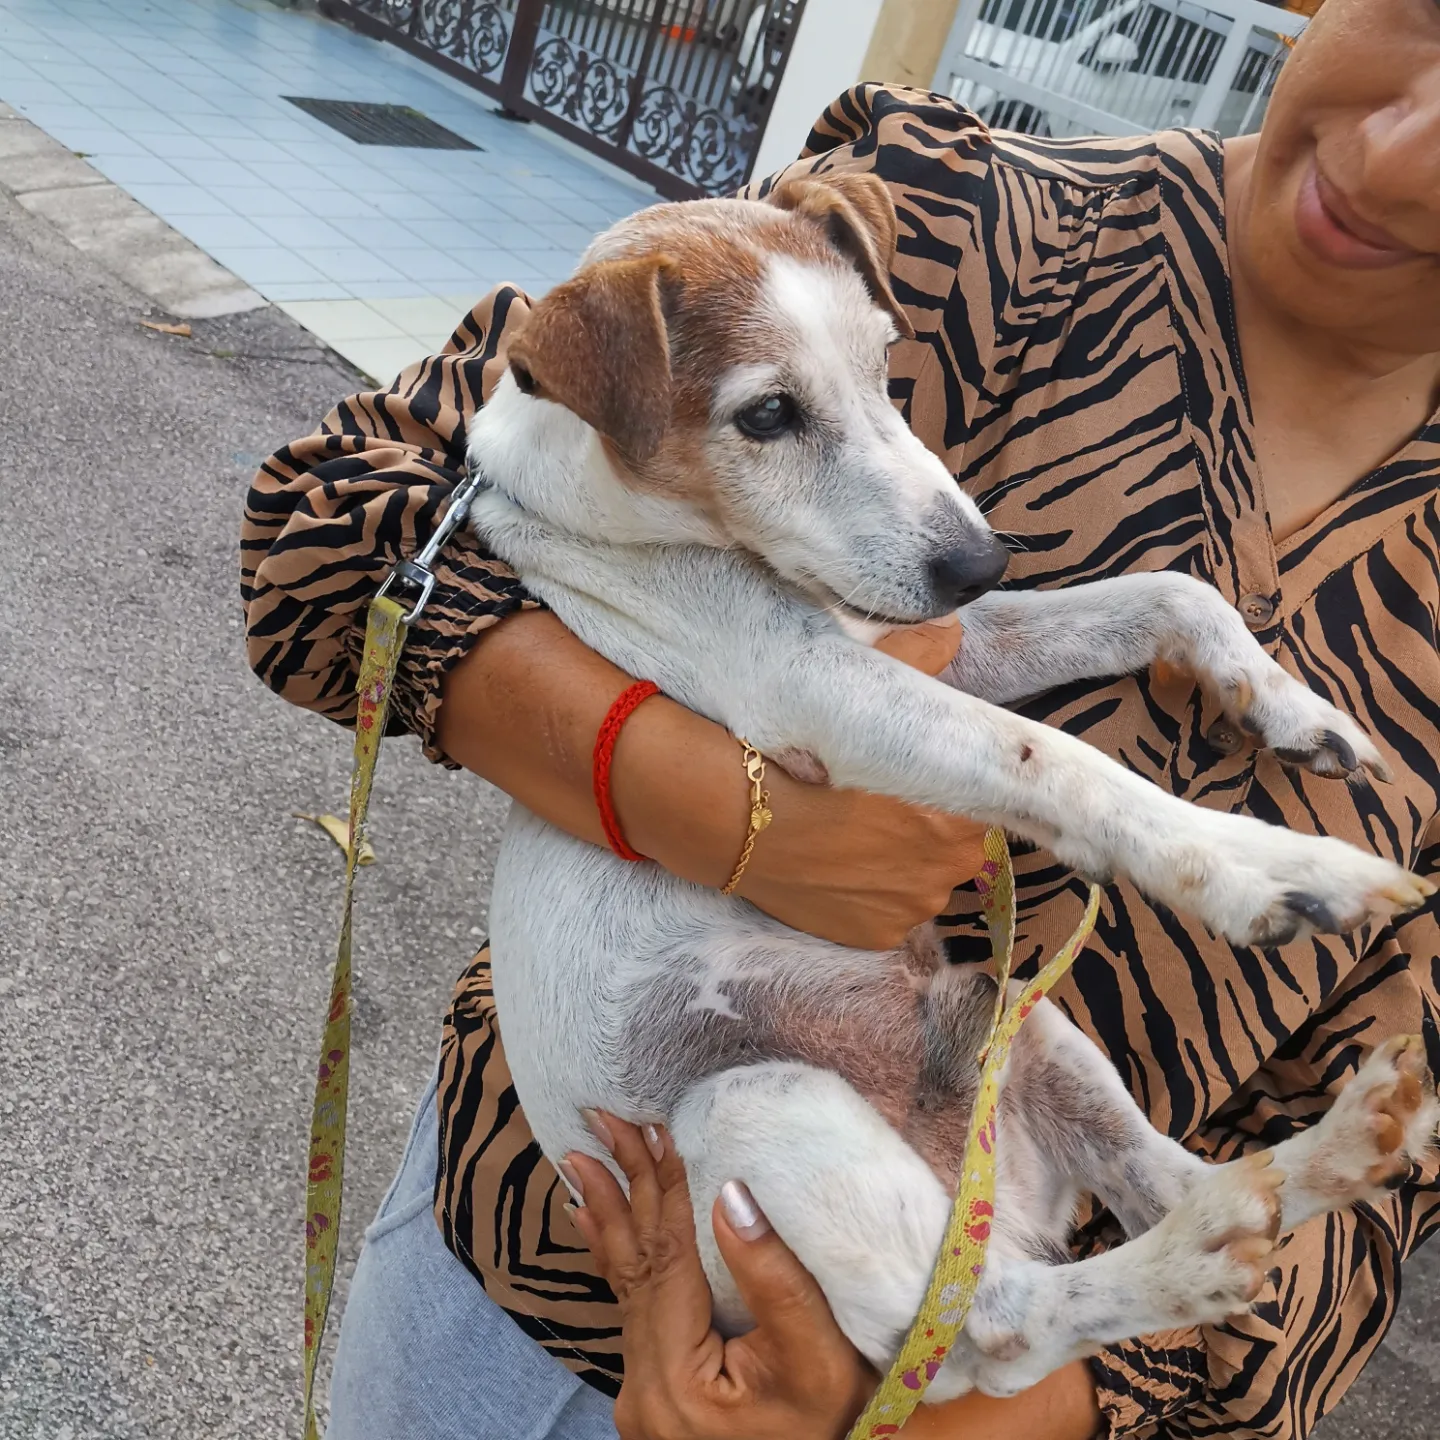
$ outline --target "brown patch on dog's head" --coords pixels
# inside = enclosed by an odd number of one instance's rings
[[[664,304],[664,287],[677,266],[670,256],[662,253],[598,262],[544,296],[508,349],[509,366],[521,390],[561,404],[615,443],[629,461],[643,462],[657,453],[672,413],[670,351]]]
[[[898,222],[894,206],[884,182],[870,172],[840,172],[783,181],[768,197],[769,203],[815,221],[824,229],[831,244],[856,266],[874,300],[891,315],[902,337],[913,338],[914,329],[895,296],[889,277],[898,239]]]
[[[888,284],[897,228],[893,206],[883,183],[868,175],[837,175],[789,182],[766,202],[709,200],[654,206],[620,222],[594,243],[580,272],[541,299],[509,347],[509,366],[520,389],[566,407],[598,431],[620,479],[634,489],[688,501],[723,527],[723,508],[707,444],[716,382],[739,364],[784,366],[789,342],[766,305],[766,276],[777,255],[826,269],[851,268],[905,335],[913,333]]]

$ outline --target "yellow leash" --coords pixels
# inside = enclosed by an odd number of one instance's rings
[[[1013,873],[1003,832],[991,829],[985,837],[985,865],[976,883],[981,890],[999,987],[995,1016],[984,1051],[980,1084],[972,1116],[960,1183],[940,1252],[921,1308],[887,1375],[850,1432],[849,1440],[877,1440],[897,1434],[919,1405],[965,1322],[982,1274],[994,1212],[998,1084],[1012,1041],[1034,1006],[1070,968],[1093,929],[1100,897],[1099,887],[1091,886],[1087,907],[1077,929],[1016,1000],[1005,1006],[1014,942],[1015,906]]]
[[[374,599],[369,610],[365,643],[357,688],[359,704],[354,743],[342,918],[312,1107],[306,1202],[306,1279],[304,1325],[304,1440],[318,1440],[313,1400],[316,1364],[333,1288],[342,1200],[351,1034],[351,952],[354,885],[378,752],[385,731],[392,683],[407,630],[407,607],[386,596]]]
[[[366,855],[365,824],[379,749],[386,730],[393,680],[408,630],[426,606],[437,582],[431,568],[444,544],[464,520],[483,480],[477,472],[457,487],[447,511],[424,548],[414,558],[398,561],[370,604],[357,688],[358,704],[353,753],[342,915],[312,1107],[306,1200],[306,1277],[304,1319],[304,1440],[319,1440],[314,1410],[315,1373],[334,1283],[340,1222],[345,1151],[351,1031],[352,920],[356,871]],[[412,591],[416,597],[409,607],[388,595],[396,585]]]

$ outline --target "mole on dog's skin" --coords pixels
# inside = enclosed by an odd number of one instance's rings
[[[1275,943],[1319,929],[1346,930],[1418,905],[1433,887],[1396,865],[1348,845],[1180,802],[1078,740],[1001,707],[1058,685],[1162,662],[1220,697],[1228,718],[1293,763],[1354,780],[1382,772],[1382,758],[1362,729],[1275,664],[1217,592],[1179,573],[1133,575],[1056,592],[997,592],[1006,554],[973,503],[905,425],[886,394],[886,348],[907,326],[887,280],[897,225],[885,187],[870,176],[834,172],[782,185],[765,201],[702,201],[645,210],[597,239],[576,277],[541,300],[509,351],[510,371],[471,426],[470,459],[489,483],[471,518],[486,541],[588,646],[797,770],[997,824],[1045,847],[1081,875],[1117,875],[1240,944]],[[519,1099],[546,1155],[602,1154],[579,1114],[584,1107],[669,1126],[687,1167],[718,1324],[731,1332],[749,1323],[705,1222],[721,1183],[739,1177],[823,1288],[841,1326],[874,1366],[886,1368],[920,1303],[949,1210],[995,984],[975,970],[947,967],[928,928],[891,953],[847,949],[792,931],[746,904],[575,840],[516,805],[499,855],[490,910],[496,1003]],[[926,1397],[1016,1393],[1080,1354],[1145,1333],[1220,1320],[1255,1299],[1279,1232],[1370,1195],[1429,1146],[1440,1113],[1418,1041],[1403,1037],[1378,1048],[1319,1125],[1268,1153],[1212,1167],[1153,1130],[1103,1055],[1052,1005],[1041,1003],[1016,1041],[1002,1083],[996,1217],[986,1269],[965,1332]],[[883,632],[964,606],[965,644],[942,680],[932,680],[869,648]],[[1081,1191],[1093,1192],[1123,1223],[1132,1243],[1074,1265],[1059,1266]]]

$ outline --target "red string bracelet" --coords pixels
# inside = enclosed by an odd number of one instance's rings
[[[630,686],[616,699],[599,727],[593,757],[593,781],[595,797],[606,839],[613,852],[627,861],[638,862],[646,858],[631,848],[623,836],[611,797],[610,772],[614,749],[622,727],[637,707],[647,699],[659,693],[659,687],[651,681],[638,681]]]

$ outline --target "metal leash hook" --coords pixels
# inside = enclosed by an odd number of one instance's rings
[[[403,618],[402,623],[407,627],[413,624],[423,612],[434,591],[436,580],[432,567],[442,548],[465,521],[474,497],[484,485],[483,476],[473,472],[456,489],[449,507],[425,546],[411,559],[402,558],[392,567],[375,596],[376,600],[386,597],[393,586],[399,585],[419,594],[412,608]]]

